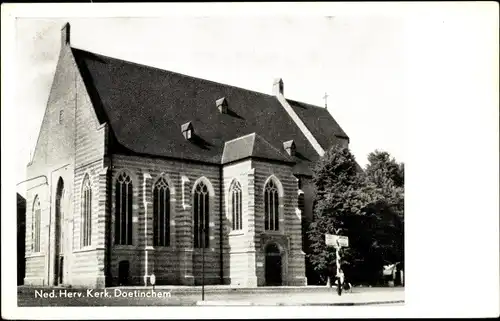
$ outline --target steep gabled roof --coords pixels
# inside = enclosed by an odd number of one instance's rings
[[[319,143],[325,150],[334,144],[337,138],[348,139],[347,135],[326,108],[316,106],[288,99],[287,100],[293,109],[312,133]]]
[[[320,157],[295,123],[274,96],[160,69],[104,56],[75,48],[71,48],[100,123],[108,121],[114,138],[118,144],[110,147],[112,151],[124,151],[145,155],[180,158],[217,164],[224,163],[225,146],[230,149],[225,143],[240,137],[255,133],[254,148],[251,153],[278,159],[280,153],[287,159],[297,163],[294,168],[298,171],[309,174],[309,165]],[[321,121],[322,129],[310,127],[315,117],[325,117],[319,108],[311,109],[312,116],[297,112],[314,135],[323,135],[320,142],[323,147],[329,147],[331,127],[338,126],[331,116]],[[192,123],[195,134],[194,139],[188,140],[181,134],[181,124]],[[296,145],[296,155],[291,158],[283,151],[283,142],[293,139]],[[220,113],[215,102],[223,97],[227,102],[227,113]],[[234,155],[234,151],[227,150],[228,155]],[[326,130],[326,134],[321,134],[321,130]]]

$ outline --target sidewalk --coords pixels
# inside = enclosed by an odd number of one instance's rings
[[[308,305],[337,305],[341,306],[385,304],[392,303],[404,304],[404,288],[396,288],[392,291],[360,291],[357,289],[350,293],[345,291],[340,297],[335,291],[333,287],[330,292],[322,293],[295,293],[292,295],[288,294],[270,293],[262,293],[251,295],[229,297],[225,295],[210,295],[205,297],[205,301],[198,301],[196,305],[260,305],[264,306],[268,305],[272,306],[281,305],[293,306]]]

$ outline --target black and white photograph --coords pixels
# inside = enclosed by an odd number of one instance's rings
[[[483,166],[497,177],[496,185],[489,182],[483,194],[469,195],[487,208],[481,213],[497,222],[496,235],[448,237],[442,233],[452,216],[442,208],[468,210],[449,190],[438,197],[449,164],[432,151],[447,138],[428,138],[438,120],[428,120],[432,110],[439,119],[454,109],[445,104],[442,111],[412,102],[416,68],[409,68],[416,36],[415,19],[404,10],[389,13],[387,4],[368,3],[346,8],[293,3],[288,13],[285,4],[169,4],[120,8],[97,4],[76,4],[50,12],[49,5],[2,6],[2,20],[9,17],[9,54],[2,64],[2,177],[9,174],[9,186],[2,178],[2,200],[13,201],[8,210],[2,206],[2,253],[2,280],[9,278],[9,310],[15,309],[15,318],[27,317],[27,308],[61,308],[59,319],[79,317],[63,308],[121,307],[140,311],[143,307],[190,308],[181,318],[205,318],[211,315],[203,309],[242,309],[236,317],[274,317],[258,310],[276,308],[322,308],[322,317],[345,317],[345,309],[357,316],[403,317],[403,310],[412,306],[407,296],[412,290],[425,288],[424,303],[446,295],[448,282],[455,283],[469,296],[486,286],[483,313],[498,313],[498,273],[487,277],[482,272],[498,270],[498,199],[478,200],[498,193],[498,168],[498,123],[482,114],[498,116],[498,100],[490,79],[498,80],[497,58],[498,12],[493,14],[493,6],[457,7],[452,26],[463,17],[464,30],[476,26],[466,39],[476,45],[477,66],[464,67],[464,76],[484,79],[487,97],[466,109],[477,116],[455,116],[456,121],[489,119],[479,135],[492,134],[482,151]],[[483,247],[480,237],[497,240],[487,252],[492,262],[478,262],[482,256],[468,249]],[[454,280],[444,281],[451,267],[440,265],[444,255],[454,256],[460,268]],[[495,225],[481,223],[459,222],[477,233]],[[448,16],[428,10],[429,20],[444,24]],[[457,138],[468,146],[471,133],[469,129]],[[471,36],[482,29],[489,38]],[[4,162],[6,155],[13,155],[8,166]],[[430,165],[435,172],[420,171]],[[466,102],[481,94],[471,93]]]

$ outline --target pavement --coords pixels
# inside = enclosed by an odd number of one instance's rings
[[[343,292],[340,297],[337,293],[335,287],[329,288],[323,286],[285,287],[236,288],[228,286],[206,286],[204,300],[201,299],[201,286],[157,286],[153,289],[152,287],[126,287],[99,289],[45,288],[37,288],[22,286],[18,288],[18,306],[173,306],[278,306],[292,306],[305,305],[309,306],[322,305],[346,306],[363,305],[399,305],[404,304],[404,287],[364,288],[354,287],[351,292]]]
[[[387,304],[404,304],[404,288],[393,288],[389,289],[385,288],[380,289],[368,288],[362,289],[356,288],[351,292],[343,292],[341,296],[338,295],[335,288],[332,288],[328,291],[307,292],[303,293],[270,293],[248,294],[241,294],[231,297],[216,294],[205,297],[205,301],[198,301],[196,305],[248,305],[271,306],[299,306],[303,305],[312,306],[332,306],[374,305]]]

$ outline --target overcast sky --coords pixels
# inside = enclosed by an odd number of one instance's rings
[[[67,20],[71,25],[71,44],[75,47],[102,54],[177,72],[266,93],[271,93],[273,78],[280,77],[284,80],[286,97],[324,107],[324,93],[328,93],[328,109],[351,139],[350,147],[359,163],[364,167],[367,154],[376,149],[386,150],[400,161],[404,161],[403,115],[405,108],[403,93],[404,22],[401,18],[376,16],[292,17],[267,16],[255,17],[172,17],[163,18],[96,18],[46,19],[20,18],[16,22],[17,112],[17,126],[24,129],[17,145],[19,181],[24,177],[25,166],[35,146],[54,74],[60,47],[60,29]]]

